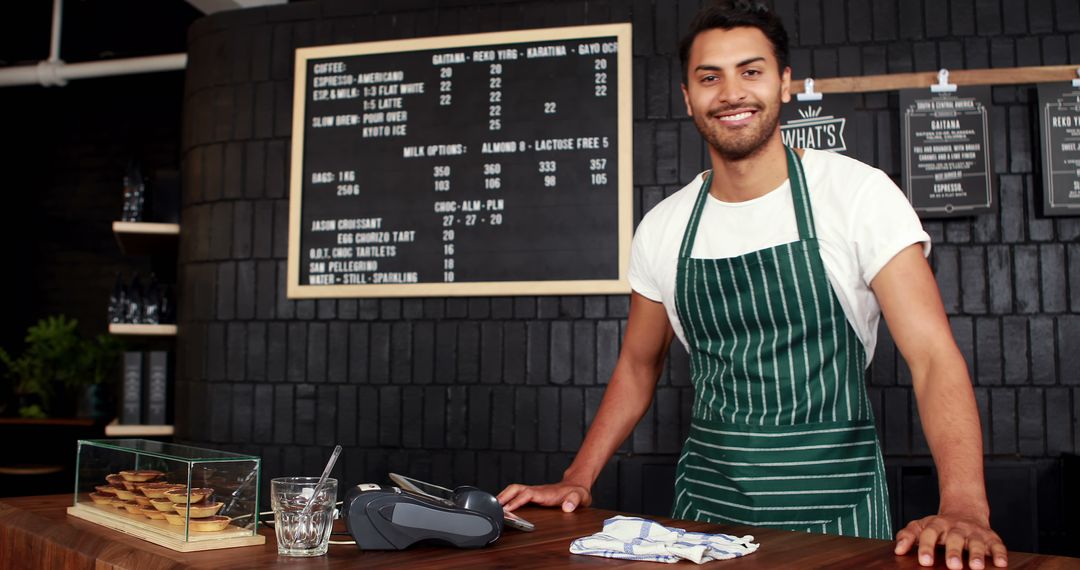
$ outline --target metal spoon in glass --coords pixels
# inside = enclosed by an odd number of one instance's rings
[[[336,445],[324,470],[317,484],[302,511],[300,519],[308,522],[306,532],[310,533],[314,533],[315,529],[310,514],[315,501],[318,496],[337,460],[342,450],[341,445]]]
[[[308,500],[303,510],[304,515],[309,514],[311,509],[318,494],[324,485],[342,450],[341,445],[336,445],[324,470],[311,496]]]

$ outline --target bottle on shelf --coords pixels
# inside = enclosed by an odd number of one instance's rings
[[[168,285],[163,285],[162,289],[160,307],[161,323],[176,323],[175,306],[172,287]]]
[[[131,161],[128,166],[124,179],[123,204],[122,221],[133,222],[142,221],[144,208],[146,188],[145,183],[139,166],[135,161]]]
[[[158,281],[155,275],[151,274],[149,283],[143,294],[143,303],[141,319],[140,323],[147,324],[160,324],[163,322],[161,318],[161,302],[162,298],[161,291]]]
[[[125,322],[132,324],[141,324],[143,315],[144,297],[139,275],[135,273],[128,291],[128,302],[125,311]]]
[[[134,273],[130,284],[126,284],[122,275],[118,274],[108,302],[108,324],[125,325],[137,324],[144,325],[175,324],[175,311],[172,285],[161,283],[155,274],[151,273],[145,287],[138,273]]]
[[[127,290],[121,274],[117,272],[115,283],[109,298],[108,311],[108,322],[111,324],[117,324],[125,322],[126,307],[128,303]]]

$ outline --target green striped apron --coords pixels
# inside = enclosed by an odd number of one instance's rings
[[[843,535],[889,539],[892,534],[883,464],[863,379],[866,357],[863,345],[848,322],[828,280],[819,250],[805,177],[798,154],[787,147],[787,165],[800,241],[748,253],[737,258],[691,259],[694,240],[710,188],[711,173],[702,186],[680,247],[676,283],[676,309],[690,346],[692,382],[695,388],[691,428],[678,464],[673,515],[677,518],[756,525]]]

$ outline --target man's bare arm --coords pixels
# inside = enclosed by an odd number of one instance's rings
[[[983,473],[982,442],[978,413],[966,364],[954,340],[932,272],[922,254],[921,245],[915,244],[902,251],[882,269],[871,284],[881,306],[891,334],[911,370],[913,386],[924,431],[938,470],[940,497],[939,514],[911,522],[897,534],[896,554],[905,554],[918,542],[919,564],[932,566],[936,544],[944,544],[947,567],[956,570],[963,568],[963,551],[967,549],[970,568],[978,570],[985,567],[984,556],[991,555],[995,566],[1007,566],[1007,551],[1000,538],[991,530]]]
[[[633,292],[625,336],[617,363],[595,418],[572,464],[564,473],[563,480],[555,484],[532,486],[511,484],[499,494],[498,499],[509,511],[531,502],[547,506],[562,506],[564,511],[573,511],[578,505],[587,506],[591,503],[591,488],[602,469],[618,447],[629,435],[649,406],[674,333],[663,305]]]

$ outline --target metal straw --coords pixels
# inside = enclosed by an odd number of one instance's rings
[[[324,485],[342,450],[341,445],[336,445],[324,470],[316,486],[312,495],[308,500],[302,512],[303,515],[308,516],[318,494]]]

